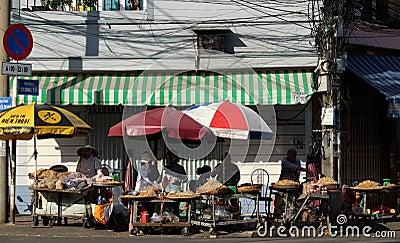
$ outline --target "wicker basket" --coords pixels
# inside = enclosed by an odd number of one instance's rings
[[[379,187],[373,188],[364,188],[354,187],[350,187],[351,190],[363,192],[368,191],[378,191],[384,188],[385,187],[380,186]]]
[[[240,193],[257,193],[262,189],[263,185],[264,184],[256,184],[252,185],[248,185],[242,186],[237,187],[237,191]]]
[[[196,191],[199,193],[203,195],[223,195],[229,193],[229,188],[226,186],[223,185],[221,186],[220,187],[209,190],[204,190]]]
[[[120,198],[123,199],[130,199],[143,200],[147,200],[156,199],[157,197],[158,196],[148,195],[121,195]]]
[[[276,185],[275,183],[273,183],[271,184],[273,188],[278,189],[293,190],[300,189],[300,185],[299,184],[285,185],[278,185],[280,184]]]
[[[200,194],[186,195],[176,195],[172,194],[174,195],[168,195],[164,197],[167,199],[172,199],[170,200],[179,199],[193,199],[200,198],[201,196]]]

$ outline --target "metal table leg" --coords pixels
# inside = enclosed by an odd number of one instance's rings
[[[57,219],[57,225],[61,225],[62,224],[61,220],[62,222],[62,193],[58,192],[55,193],[57,193],[58,203],[57,201],[58,206]]]
[[[300,213],[304,208],[306,204],[310,197],[310,195],[307,195],[307,196],[304,200],[300,208],[296,214],[293,220],[294,221],[296,221]]]

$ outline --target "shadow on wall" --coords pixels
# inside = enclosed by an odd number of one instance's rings
[[[56,144],[55,150],[58,150],[60,155],[54,158],[54,162],[52,162],[48,165],[51,166],[60,163],[77,162],[79,158],[77,154],[77,150],[82,146],[86,145],[87,143],[87,137],[78,137],[74,138],[69,138],[55,139],[57,146]]]
[[[16,214],[22,214],[27,215],[32,214],[32,209],[33,209],[31,192],[29,189],[28,185],[17,185],[16,188],[16,198],[17,200],[15,202],[16,208],[15,206],[16,212]]]

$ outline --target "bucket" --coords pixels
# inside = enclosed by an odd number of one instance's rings
[[[142,211],[141,214],[141,222],[145,224],[146,223],[149,221],[149,215],[148,211]]]
[[[386,186],[390,184],[390,179],[383,179],[383,186]]]

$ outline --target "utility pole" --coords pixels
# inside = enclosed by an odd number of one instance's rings
[[[341,139],[341,122],[340,118],[341,104],[341,74],[344,70],[346,57],[345,51],[344,40],[345,36],[343,27],[348,5],[346,1],[339,2],[331,0],[325,0],[322,14],[323,18],[317,32],[319,42],[318,47],[320,55],[319,68],[319,75],[325,75],[327,83],[327,91],[323,94],[322,101],[322,138],[322,144],[324,148],[325,158],[322,162],[322,173],[336,180],[340,183]]]
[[[6,223],[7,219],[7,202],[8,194],[7,196],[8,188],[8,178],[7,153],[7,148],[6,141],[0,139],[0,224]],[[9,15],[10,11],[9,0],[0,0],[0,43],[2,43],[3,37],[4,34],[9,25]],[[2,75],[0,73],[0,97],[6,97],[8,94],[8,76]],[[0,50],[1,62],[8,62],[8,57],[3,46]]]

